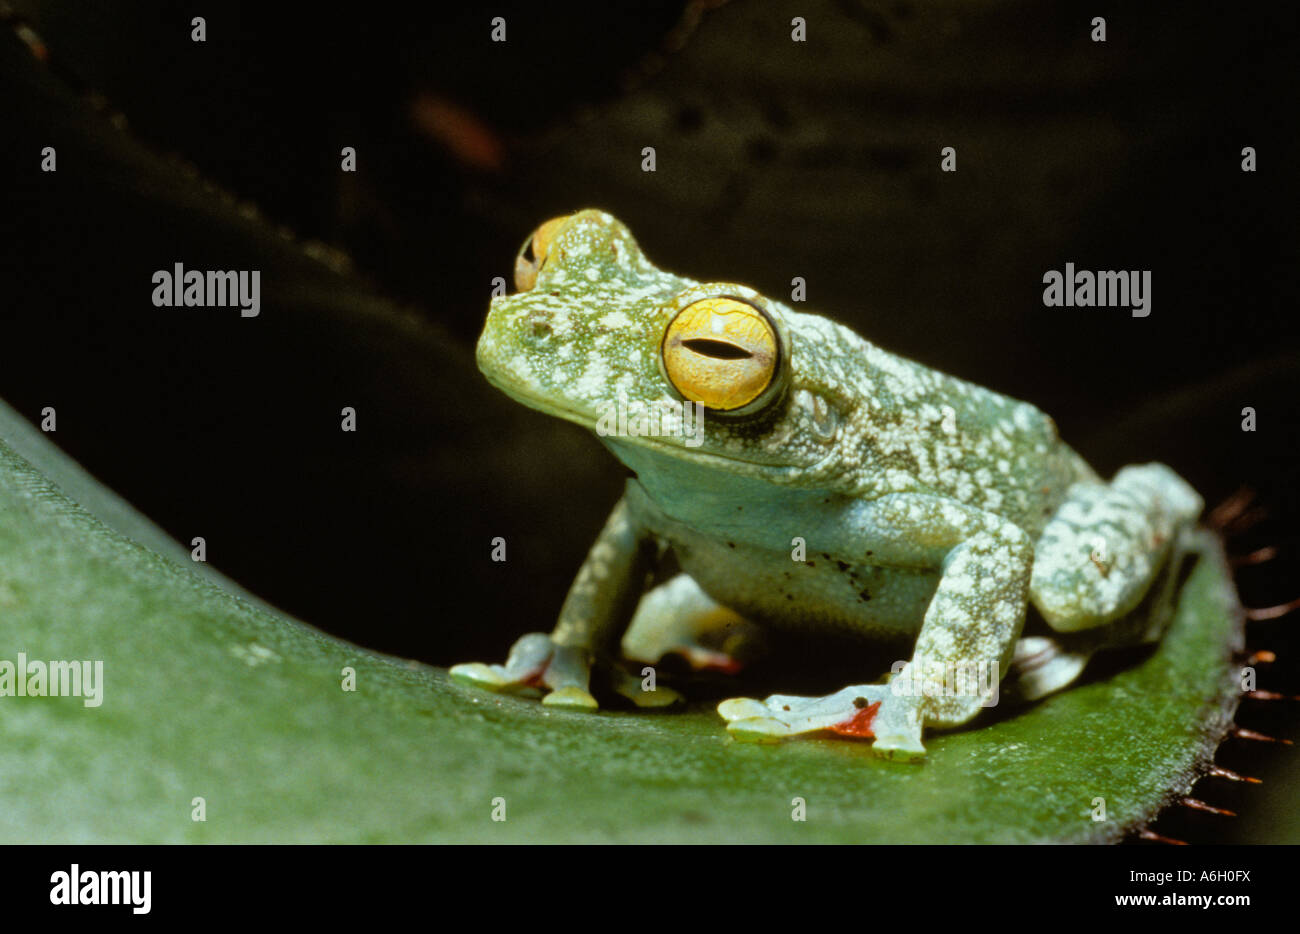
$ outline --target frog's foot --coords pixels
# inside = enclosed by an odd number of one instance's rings
[[[644,594],[623,639],[622,648],[626,657],[654,665],[667,655],[679,655],[696,671],[713,671],[734,675],[744,667],[739,656],[755,639],[754,627],[743,617],[709,597],[692,578],[685,574],[680,574]]]
[[[450,676],[462,682],[495,692],[514,693],[543,687],[552,689],[542,698],[542,703],[551,706],[588,710],[596,709],[598,705],[588,688],[591,665],[590,653],[582,649],[555,644],[545,633],[531,633],[520,638],[511,649],[505,665],[490,665],[479,663],[457,664],[450,669]]]
[[[890,758],[917,759],[926,755],[921,740],[921,711],[914,698],[895,694],[888,685],[872,684],[848,687],[825,697],[773,695],[762,701],[746,698],[724,700],[718,707],[719,714],[728,721],[727,729],[738,740],[754,742],[777,742],[790,736],[817,731],[831,731],[841,735],[875,739],[871,751]]]
[[[1076,679],[1086,665],[1090,657],[1090,653],[1066,651],[1058,641],[1050,638],[1034,636],[1018,639],[1007,678],[1016,698],[1025,701],[1033,701],[1064,687]]]

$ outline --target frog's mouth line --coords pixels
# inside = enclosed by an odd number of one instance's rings
[[[690,448],[683,443],[672,443],[663,436],[645,435],[620,435],[602,436],[597,433],[595,427],[596,418],[558,405],[532,394],[518,385],[501,376],[482,371],[490,384],[522,404],[537,411],[575,423],[593,433],[604,443],[627,444],[670,453],[675,457],[714,467],[740,468],[779,482],[782,474],[801,474],[809,470],[816,470],[819,465],[804,467],[782,464],[768,464]]]

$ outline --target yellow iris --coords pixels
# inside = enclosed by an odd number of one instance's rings
[[[757,399],[772,382],[776,374],[779,350],[777,335],[767,318],[755,307],[737,299],[721,297],[697,301],[679,312],[667,329],[662,346],[662,356],[666,373],[673,385],[684,398],[718,411],[729,411],[741,408]]]

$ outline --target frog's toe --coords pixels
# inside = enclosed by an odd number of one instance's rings
[[[569,709],[586,710],[593,710],[599,708],[596,700],[589,692],[582,688],[574,686],[566,686],[550,692],[541,700],[544,705]]]
[[[926,755],[926,751],[918,735],[914,735],[903,732],[878,735],[871,748],[873,753],[888,758],[903,761],[912,761],[924,759]]]
[[[500,691],[507,690],[515,683],[508,678],[502,666],[474,662],[454,665],[449,671],[451,677],[463,683],[487,690]]]
[[[772,712],[763,702],[750,698],[732,698],[721,702],[717,708],[717,712],[728,722],[751,718],[770,716]]]
[[[646,708],[662,708],[684,702],[685,698],[678,692],[670,688],[658,687],[653,691],[643,691],[638,688],[636,691],[623,694],[639,707]]]
[[[685,698],[675,690],[656,684],[648,690],[643,680],[617,667],[613,667],[609,672],[611,686],[617,693],[630,700],[637,706],[643,708],[661,708],[684,702]]]

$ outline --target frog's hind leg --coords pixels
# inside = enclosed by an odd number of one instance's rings
[[[739,614],[715,601],[688,574],[680,573],[646,593],[639,603],[622,641],[623,654],[627,658],[652,664],[673,653],[683,657],[694,670],[708,670],[731,674],[741,671],[746,642],[753,637],[756,627]]]
[[[1186,558],[1196,550],[1190,539],[1177,545],[1138,607],[1111,623],[1080,631],[1042,636],[1030,636],[1018,639],[1002,693],[1012,701],[1033,701],[1067,686],[1076,679],[1096,652],[1158,641],[1174,615],[1176,592]]]
[[[1048,624],[1057,632],[1068,633],[1103,626],[1116,620],[1136,608],[1203,507],[1201,497],[1169,468],[1157,463],[1123,468],[1110,484],[1077,483],[1045,527],[1036,545],[1030,585],[1030,598]]]
[[[1033,603],[1056,633],[1051,636],[1031,636],[1018,640],[1008,674],[1007,693],[1023,700],[1034,700],[1068,685],[1081,673],[1091,656],[1099,650],[1159,640],[1172,618],[1175,592],[1182,563],[1189,549],[1188,534],[1203,506],[1200,496],[1166,466],[1151,464],[1124,468],[1109,485],[1091,484],[1077,486],[1045,529],[1036,550],[1030,590]]]

